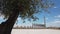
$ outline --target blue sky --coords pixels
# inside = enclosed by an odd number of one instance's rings
[[[53,26],[60,27],[60,0],[52,0],[54,3],[55,4],[54,7],[50,8],[49,7],[49,11],[52,13],[49,14],[45,12],[43,14],[43,12],[40,14],[36,14],[39,19],[40,20],[34,21],[30,21],[32,22],[27,21],[27,18],[25,23],[21,23],[24,21],[20,19],[22,18],[18,18],[17,21],[18,19],[18,25],[20,25],[24,26],[22,25],[29,26],[33,23],[42,24],[44,23],[44,20],[43,18],[45,15],[46,19],[46,26]],[[2,17],[0,17],[0,22],[4,21]],[[15,24],[15,26],[16,26],[16,25]]]

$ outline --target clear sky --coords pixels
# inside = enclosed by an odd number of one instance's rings
[[[42,24],[44,23],[44,18],[43,18],[45,14],[46,20],[46,26],[55,26],[60,27],[60,0],[52,0],[54,3],[55,4],[54,7],[49,9],[49,11],[52,13],[49,14],[45,12],[43,14],[43,12],[40,14],[35,15],[40,19],[38,20],[33,22],[33,21],[30,22],[26,20],[26,23],[21,23],[23,22],[19,17],[18,20],[18,25],[20,25],[24,26],[22,25],[29,26],[33,23]],[[4,21],[2,17],[0,17],[0,22]]]

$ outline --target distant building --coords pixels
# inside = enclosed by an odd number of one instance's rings
[[[45,28],[45,25],[43,24],[32,24],[32,27],[35,28],[39,29],[44,28]]]
[[[45,27],[45,25],[43,24],[32,24],[32,26],[17,26],[13,28],[15,29],[44,29]]]

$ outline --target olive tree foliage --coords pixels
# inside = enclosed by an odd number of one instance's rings
[[[11,14],[15,11],[12,10],[17,9],[18,11],[16,12],[19,12],[19,15],[17,15],[23,19],[27,19],[25,18],[36,20],[37,18],[37,17],[33,15],[36,14],[40,12],[42,11],[40,10],[42,10],[46,11],[47,9],[52,7],[53,3],[51,0],[3,0],[2,7],[3,5],[3,9],[4,10],[0,11],[1,15],[2,15],[6,18],[8,18],[10,15]]]

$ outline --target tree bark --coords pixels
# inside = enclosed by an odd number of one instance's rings
[[[7,20],[3,23],[2,24],[3,27],[0,28],[0,32],[1,30],[0,34],[11,34],[11,32],[16,20],[17,20],[19,13],[19,11],[15,10],[14,11],[9,17],[8,20]]]

